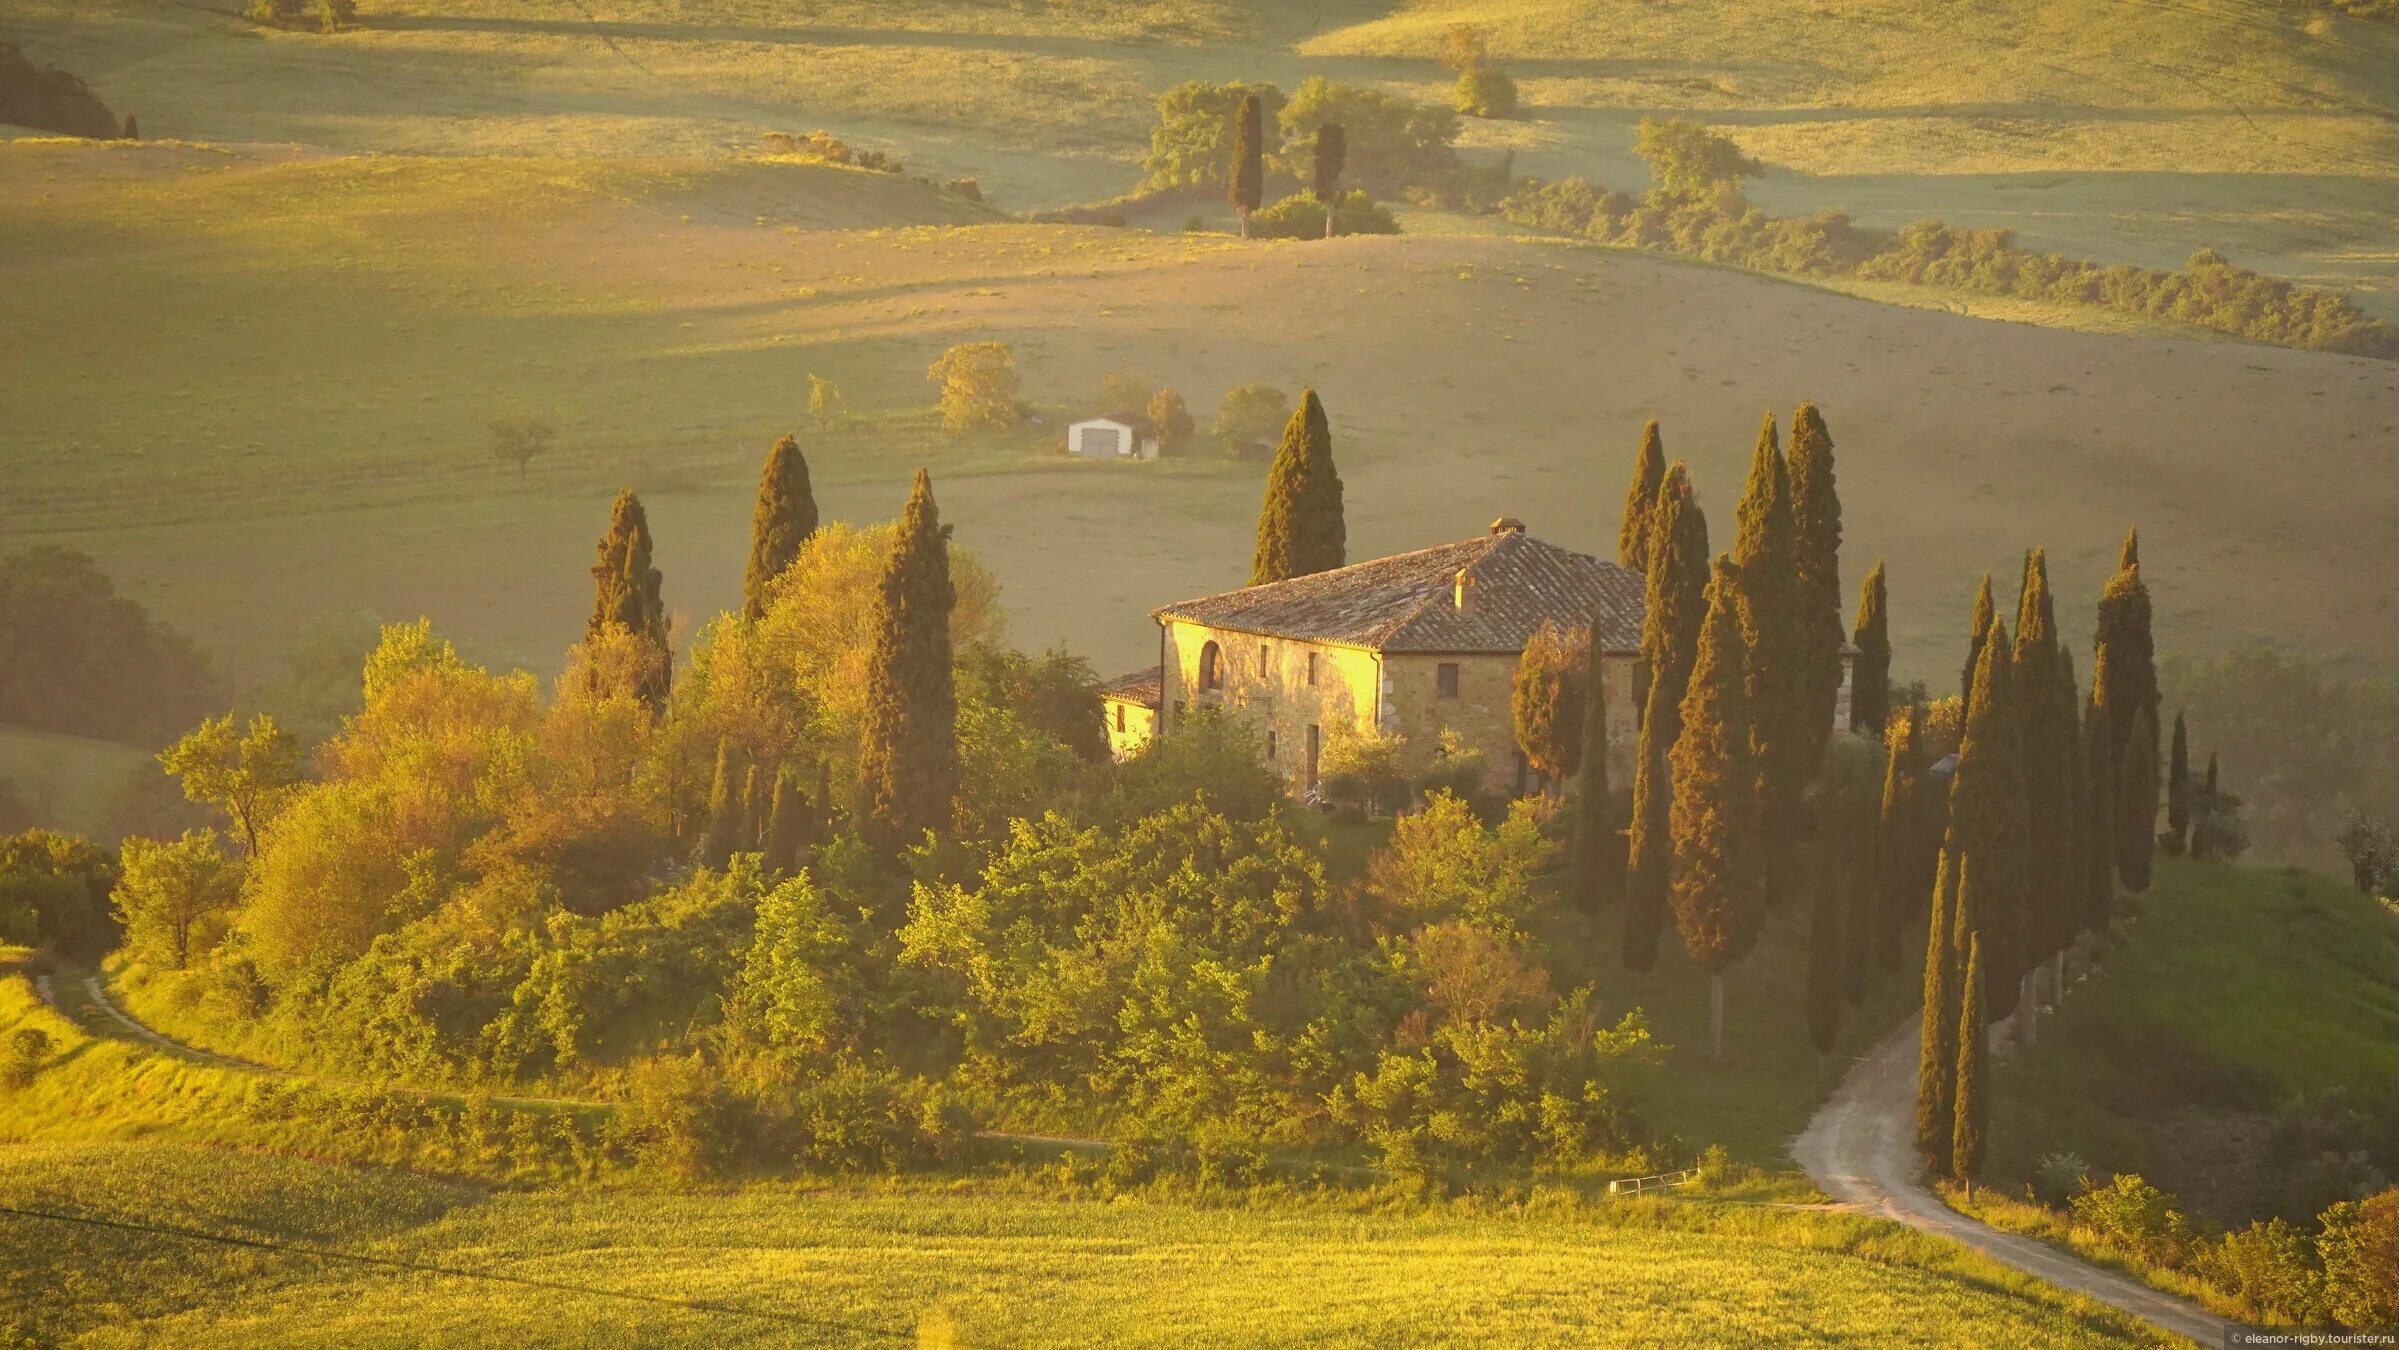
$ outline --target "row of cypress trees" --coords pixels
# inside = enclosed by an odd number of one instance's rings
[[[957,782],[956,701],[949,623],[956,596],[948,568],[949,527],[941,524],[928,473],[920,467],[877,584],[875,629],[852,800],[859,832],[868,845],[888,857],[950,820]],[[770,865],[791,868],[830,827],[832,792],[821,765],[813,801],[803,789],[796,766],[742,765],[737,747],[720,745],[698,852],[710,865],[722,865],[734,852],[763,851]],[[636,692],[655,711],[663,709],[672,683],[667,617],[646,514],[636,494],[626,489],[616,499],[592,569],[596,597],[586,637],[628,633],[648,656],[636,679]],[[762,470],[743,589],[743,619],[755,623],[767,610],[774,581],[795,561],[821,521],[806,460],[795,438],[787,434],[772,446]],[[1323,413],[1310,396],[1319,428]]]
[[[1619,561],[1644,575],[1646,611],[1635,691],[1640,733],[1624,866],[1623,961],[1636,973],[1653,969],[1670,911],[1688,953],[1711,977],[1711,1057],[1722,1056],[1724,974],[1756,945],[1765,908],[1800,890],[1811,873],[1799,866],[1810,835],[1819,835],[1813,853],[1825,989],[1864,983],[1865,964],[1849,969],[1841,955],[1852,942],[1872,948],[1871,912],[1851,920],[1838,902],[1872,867],[1875,824],[1852,811],[1826,827],[1834,803],[1807,800],[1828,755],[1847,636],[1859,647],[1850,725],[1879,734],[1878,708],[1887,703],[1889,650],[1884,573],[1879,563],[1865,585],[1856,629],[1843,633],[1839,568],[1842,526],[1831,435],[1812,402],[1795,412],[1787,456],[1772,412],[1763,421],[1736,516],[1735,548],[1712,558],[1707,524],[1686,463],[1667,463],[1657,422],[1645,426],[1619,530]],[[1582,812],[1599,812],[1603,798],[1586,783]],[[1852,783],[1846,802],[1871,799],[1862,783]]]
[[[1982,1164],[1988,1125],[1985,1057],[1990,1025],[2019,1013],[2020,1035],[2033,1036],[2035,1010],[2062,987],[2065,953],[2083,933],[2107,930],[2118,885],[2136,894],[2147,889],[2158,807],[2157,689],[2148,591],[2140,575],[2137,532],[2130,535],[2098,605],[2095,666],[2089,699],[2078,694],[2071,658],[2058,635],[2045,555],[2037,549],[2026,556],[2012,642],[1985,577],[1977,599],[1965,686],[1965,724],[1948,795],[1948,820],[1934,882],[1925,964],[1917,1106],[1917,1142],[1933,1171],[1970,1184]]]

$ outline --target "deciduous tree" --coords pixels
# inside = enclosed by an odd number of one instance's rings
[[[957,433],[1014,427],[1022,411],[1018,398],[1019,383],[1013,351],[1007,344],[993,340],[953,345],[927,369],[927,379],[943,386],[937,405],[946,430]]]
[[[115,910],[126,931],[126,947],[150,965],[181,969],[204,948],[194,937],[222,931],[222,921],[239,897],[242,866],[224,855],[214,830],[187,830],[174,842],[160,842],[133,835],[123,841],[121,871],[113,895]]]
[[[302,784],[302,747],[267,713],[253,715],[245,732],[237,732],[231,714],[205,721],[157,757],[168,775],[178,778],[189,800],[223,811],[242,841],[245,858],[258,856],[261,837]]]
[[[1149,399],[1145,412],[1159,435],[1161,454],[1178,454],[1187,447],[1195,429],[1195,423],[1182,395],[1172,387],[1162,387]]]
[[[1558,787],[1581,767],[1582,729],[1585,702],[1581,685],[1582,667],[1590,661],[1586,643],[1579,644],[1553,622],[1545,621],[1523,648],[1514,678],[1511,704],[1517,747],[1536,770]]]

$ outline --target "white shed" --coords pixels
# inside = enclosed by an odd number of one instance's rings
[[[1160,441],[1156,428],[1144,415],[1120,412],[1103,415],[1071,423],[1067,429],[1067,449],[1071,456],[1082,458],[1132,458],[1146,460],[1158,458]]]

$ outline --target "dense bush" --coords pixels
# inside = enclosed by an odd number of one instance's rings
[[[120,126],[105,104],[76,76],[54,66],[36,65],[14,42],[0,41],[0,123],[89,138],[115,138]]]
[[[1461,72],[1454,91],[1453,105],[1458,112],[1470,116],[1491,119],[1513,118],[1518,111],[1519,95],[1515,82],[1499,67],[1477,64]]]
[[[119,931],[108,899],[117,877],[117,859],[88,841],[44,828],[0,839],[0,945],[44,946],[87,958],[103,952],[116,941]]]
[[[1250,216],[1250,237],[1258,239],[1288,238],[1317,239],[1325,236],[1325,210],[1312,190],[1292,194]],[[1362,188],[1343,194],[1334,210],[1334,231],[1335,235],[1398,234],[1401,228],[1388,209],[1372,200]]]
[[[48,731],[153,746],[169,738],[221,705],[225,691],[189,639],[155,620],[137,603],[121,595],[89,555],[52,546],[34,546],[0,560],[0,722]]]
[[[1649,163],[1656,186],[1638,200],[1573,178],[1554,183],[1522,178],[1496,206],[1510,221],[1606,242],[1789,275],[1853,276],[2113,310],[2208,327],[2264,343],[2399,359],[2399,329],[2365,316],[2345,295],[2275,280],[2233,265],[2210,249],[2195,253],[2180,273],[2092,263],[2024,249],[2009,230],[1970,230],[1925,220],[1895,233],[1862,228],[1838,212],[1800,219],[1769,216],[1740,195],[1740,179],[1757,168],[1727,139],[1691,122],[1643,120],[1637,149]]]
[[[895,175],[904,171],[904,163],[884,152],[853,146],[820,129],[798,137],[779,131],[766,133],[762,140],[770,152],[799,156],[824,163],[852,166]],[[975,201],[982,200],[979,185],[971,177],[950,182],[949,190]]]
[[[356,22],[356,0],[247,0],[243,16],[254,22],[285,28],[312,27],[330,34]]]

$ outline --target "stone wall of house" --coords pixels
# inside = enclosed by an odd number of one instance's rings
[[[1412,775],[1429,767],[1446,729],[1486,756],[1488,790],[1509,793],[1518,783],[1512,706],[1515,654],[1381,654],[1352,647],[1262,637],[1177,620],[1167,624],[1161,709],[1171,735],[1173,719],[1194,707],[1220,707],[1251,722],[1267,745],[1271,762],[1296,791],[1308,786],[1310,729],[1314,727],[1320,752],[1339,727],[1379,729],[1406,737],[1405,766]],[[1629,791],[1638,741],[1632,710],[1634,656],[1607,657],[1603,665],[1609,716],[1611,785]],[[1203,690],[1201,678],[1203,652],[1214,642],[1222,669],[1221,690]],[[1458,668],[1456,698],[1440,697],[1440,667],[1454,663]]]
[[[1314,728],[1319,752],[1338,725],[1362,730],[1373,724],[1381,667],[1378,654],[1352,647],[1263,637],[1174,620],[1167,625],[1161,703],[1172,735],[1172,718],[1194,707],[1218,707],[1241,716],[1257,729],[1278,772],[1299,791],[1308,786],[1310,728]],[[1202,689],[1201,665],[1205,648],[1212,642],[1218,647],[1222,688],[1213,691]]]

